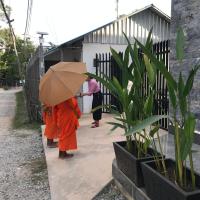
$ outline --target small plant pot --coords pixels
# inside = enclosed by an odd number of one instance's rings
[[[196,173],[195,173],[197,189],[193,191],[189,191],[187,192],[178,186],[173,182],[160,173],[156,170],[155,162],[153,161],[150,161],[142,163],[142,169],[144,177],[144,182],[146,191],[151,200],[200,200],[200,175]],[[168,169],[174,169],[175,165],[175,161],[171,159],[166,159],[165,161],[167,170]],[[189,177],[190,171],[187,167],[186,171],[187,169],[188,179]]]
[[[138,160],[137,156],[127,151],[125,147],[126,147],[126,141],[122,141],[118,142],[114,142],[113,144],[116,158],[117,165],[120,170],[138,187],[142,187],[144,186],[143,173],[142,175],[141,163],[145,161],[153,160],[154,159],[151,153],[153,152],[153,150],[149,148],[148,150],[148,154],[149,153],[147,157],[139,158]],[[134,145],[135,145],[134,141],[133,144]]]

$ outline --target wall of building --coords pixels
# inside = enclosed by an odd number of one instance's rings
[[[85,64],[86,62],[87,70],[88,72],[95,73],[96,68],[93,65],[93,60],[95,57],[96,53],[109,53],[110,51],[110,47],[111,47],[118,51],[124,51],[127,46],[125,45],[104,44],[92,43],[84,43],[83,45],[83,49],[82,60]],[[88,113],[91,111],[92,101],[92,97],[85,96],[84,98],[83,96],[83,111],[84,113]],[[87,92],[88,90],[88,86],[86,81],[83,86],[83,92]]]
[[[134,43],[134,38],[136,38],[143,43],[145,42],[151,28],[153,27],[153,30],[152,35],[155,43],[156,42],[157,42],[169,39],[170,29],[170,25],[169,18],[161,16],[157,14],[157,10],[152,8],[149,8],[144,10],[140,12],[139,11],[132,15],[121,18],[117,20],[90,33],[85,36],[84,41],[90,43],[101,43],[106,44],[104,43],[117,44],[126,44],[126,41],[123,32],[125,33],[132,43]]]
[[[170,69],[173,74],[177,77],[181,70],[185,78],[187,77],[189,72],[194,65],[198,63],[200,64],[200,28],[199,24],[200,20],[200,0],[172,0],[172,7],[171,30],[171,34],[170,47],[171,51],[170,56]],[[200,69],[195,79],[194,83],[194,87],[191,93],[191,111],[194,112],[198,119],[197,122],[197,130],[200,131]],[[184,30],[186,38],[185,52],[185,56],[182,64],[180,66],[177,62],[175,56],[175,40],[177,27],[181,26]]]
[[[44,60],[56,61],[61,60],[61,54],[60,49],[58,49],[52,53],[50,53],[44,56]]]
[[[46,60],[53,61],[72,61],[70,62],[75,61],[80,61],[81,59],[81,53],[82,49],[81,47],[77,48],[79,47],[72,48],[74,47],[64,47],[60,48],[56,51],[52,53],[51,52],[48,56],[47,54],[44,59]]]
[[[74,62],[81,61],[81,55],[82,49],[81,47],[79,48],[63,48],[61,54],[61,60],[64,61],[69,61]]]
[[[92,32],[84,35],[84,41],[82,47],[81,44],[82,39],[75,44],[73,43],[74,48],[66,47],[59,47],[62,49],[51,54],[46,56],[45,59],[51,59],[55,60],[59,59],[63,61],[81,61],[85,62],[87,66],[87,70],[94,73],[95,69],[93,66],[93,61],[96,53],[110,53],[110,46],[111,46],[118,51],[124,51],[127,45],[123,32],[124,32],[133,44],[135,36],[139,40],[144,43],[145,42],[151,28],[153,26],[153,38],[155,43],[159,41],[167,40],[169,39],[170,27],[169,17],[159,11],[155,7],[151,7],[140,11],[137,11],[131,15],[123,17]],[[92,97],[83,97],[83,113],[90,113],[91,107]],[[82,89],[84,92],[88,91],[87,83],[85,83]]]

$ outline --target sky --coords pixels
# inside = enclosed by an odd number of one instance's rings
[[[46,45],[50,42],[57,45],[66,42],[99,27],[112,21],[116,19],[116,0],[49,0],[33,0],[32,12],[29,32],[29,36],[32,41],[38,46],[39,42],[37,31],[49,33],[45,38],[45,43]],[[137,9],[139,9],[151,4],[153,4],[163,12],[170,16],[171,14],[171,0],[119,0],[118,8],[119,12],[119,15],[125,14],[129,14]],[[5,0],[5,4],[9,5],[12,9],[11,18],[15,20],[12,24],[17,35],[23,38],[23,34],[25,30],[26,16],[28,0]]]

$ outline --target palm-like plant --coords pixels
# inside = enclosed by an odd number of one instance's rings
[[[174,136],[175,146],[175,159],[176,165],[175,174],[176,182],[183,188],[187,187],[187,176],[185,168],[186,168],[186,159],[189,158],[190,165],[191,171],[191,177],[193,189],[195,188],[195,179],[193,163],[192,154],[192,145],[193,141],[196,122],[194,114],[190,111],[189,102],[189,95],[193,86],[194,78],[197,72],[200,67],[200,65],[197,65],[192,68],[187,79],[185,83],[181,71],[179,74],[178,80],[176,81],[172,74],[166,70],[163,62],[158,60],[147,47],[143,45],[137,40],[137,43],[148,58],[164,76],[166,78],[169,94],[170,102],[173,110],[171,122],[174,128],[175,132]],[[184,45],[184,35],[183,31],[180,27],[177,33],[176,48],[176,53],[178,61],[181,63],[183,59],[184,55],[183,51]]]
[[[139,49],[135,43],[133,47],[128,39],[124,33],[127,40],[128,44],[123,57],[122,57],[111,47],[111,53],[122,72],[122,83],[120,83],[116,77],[110,78],[104,74],[101,74],[101,77],[94,74],[88,73],[88,75],[93,77],[104,85],[119,102],[121,108],[120,111],[116,110],[112,105],[106,105],[112,112],[116,114],[116,122],[107,122],[114,126],[110,131],[114,131],[117,128],[122,128],[126,137],[128,151],[133,151],[133,140],[134,138],[136,150],[137,148],[138,158],[142,155],[146,155],[147,151],[147,147],[151,144],[151,137],[147,133],[146,128],[153,124],[162,118],[167,116],[153,116],[153,102],[155,93],[156,67],[150,63],[148,58],[139,52]],[[149,86],[147,89],[146,95],[143,95],[141,91],[144,84],[144,77],[146,73],[149,81]],[[145,45],[145,48],[152,49],[151,31],[150,32]],[[158,126],[151,126],[150,135],[152,135],[158,130]]]

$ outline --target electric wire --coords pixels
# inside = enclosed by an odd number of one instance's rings
[[[28,36],[29,34],[30,26],[31,22],[32,10],[33,0],[28,0],[27,9],[26,23],[25,27],[24,36],[24,41],[26,41],[27,34]]]

